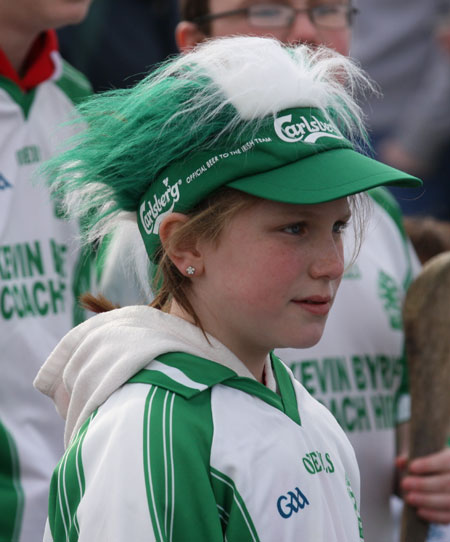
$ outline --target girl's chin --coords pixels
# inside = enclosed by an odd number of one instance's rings
[[[320,329],[317,329],[312,332],[300,334],[291,340],[287,339],[285,344],[283,346],[279,346],[279,348],[310,348],[318,343],[322,337],[324,329],[324,327],[320,325]]]
[[[310,348],[316,345],[322,337],[322,333],[317,333],[319,334],[309,337],[301,337],[303,338],[290,341],[286,341],[286,343],[281,346],[278,346],[278,348],[286,348],[305,349]]]

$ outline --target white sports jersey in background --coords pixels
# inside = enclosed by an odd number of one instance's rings
[[[361,513],[364,526],[366,542],[394,542],[396,518],[391,514],[389,504],[393,489],[395,448],[395,428],[397,420],[404,421],[410,416],[405,381],[404,339],[402,328],[401,306],[407,286],[420,267],[418,260],[404,234],[397,206],[384,189],[376,189],[370,192],[376,201],[360,253],[355,264],[348,271],[343,279],[320,342],[312,349],[283,349],[276,352],[291,368],[295,376],[309,392],[329,408],[342,426],[355,450],[361,474]],[[402,393],[398,406],[396,397]]]
[[[6,76],[8,69],[7,59],[0,50],[0,353],[1,367],[0,392],[0,539],[4,541],[34,542],[41,539],[45,523],[50,475],[63,450],[63,425],[51,402],[33,388],[32,383],[38,370],[57,342],[80,318],[81,314],[75,308],[75,283],[83,269],[75,237],[78,228],[59,217],[45,187],[32,183],[34,169],[54,153],[57,145],[68,131],[55,134],[57,125],[69,118],[74,109],[73,100],[89,94],[89,86],[81,75],[64,63],[56,51],[49,32],[49,45],[38,60],[36,69],[47,69],[48,73],[43,82],[26,92]]]

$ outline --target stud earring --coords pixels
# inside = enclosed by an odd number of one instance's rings
[[[194,275],[196,270],[195,269],[193,266],[188,266],[186,269],[186,273],[191,276]]]

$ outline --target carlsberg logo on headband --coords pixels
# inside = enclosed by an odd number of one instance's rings
[[[191,152],[170,163],[150,185],[141,199],[138,209],[138,225],[151,260],[160,248],[159,229],[162,220],[169,214],[173,212],[187,213],[207,196],[224,185],[229,185],[240,180],[266,174],[324,151],[339,148],[352,148],[351,144],[340,133],[337,127],[317,108],[293,108],[279,113],[276,118],[269,116],[259,121],[257,131],[254,124],[249,122],[247,130],[238,131],[234,139],[229,133],[209,148]],[[277,194],[276,173],[272,187]]]
[[[152,200],[146,200],[142,201],[139,211],[140,220],[144,229],[147,234],[159,234],[159,226],[164,217],[172,212],[174,207],[175,203],[179,201],[180,197],[179,185],[182,183],[181,179],[169,187],[169,179],[167,176],[162,182],[166,189],[160,197],[154,194]],[[169,209],[165,210],[168,205],[170,205]]]
[[[274,124],[274,128],[276,133],[281,140],[290,143],[300,142],[314,144],[320,138],[324,137],[342,139],[343,137],[337,130],[335,126],[330,123],[319,120],[314,114],[308,119],[303,115],[299,117],[300,122],[292,123],[292,113],[275,119]]]

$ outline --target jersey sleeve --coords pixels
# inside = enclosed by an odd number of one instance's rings
[[[403,287],[405,295],[411,283],[419,273],[421,269],[421,265],[413,246],[407,234],[403,224],[403,217],[399,206],[392,195],[383,187],[379,187],[369,191],[370,196],[388,213],[395,224],[403,241],[404,250],[403,257],[406,263],[405,267],[406,271],[403,277]],[[396,423],[399,424],[409,420],[410,414],[409,380],[407,359],[404,347],[400,362],[402,366],[402,379],[394,399],[395,419]]]
[[[147,397],[146,412],[144,420],[144,456],[146,463],[144,470],[148,504],[156,541],[161,542],[183,540],[207,540],[213,542],[223,541],[222,529],[210,477],[210,455],[212,435],[212,422],[209,390],[187,401],[171,392],[158,388],[153,388]]]
[[[67,62],[62,59],[62,73],[60,78],[56,82],[57,85],[75,105],[80,103],[93,93],[92,87],[86,77]]]
[[[153,385],[127,384],[100,407],[95,417],[83,427],[73,440],[53,477],[50,497],[49,524],[45,541],[60,542],[85,542],[95,540],[107,540],[111,542],[157,542],[207,540],[211,542],[223,542],[223,534],[210,477],[209,459],[212,435],[212,425],[209,390],[188,400],[173,392]]]
[[[2,512],[0,515],[0,531],[7,540],[14,540],[18,539],[23,514],[24,504],[24,493],[20,478],[20,469],[19,458],[16,444],[11,434],[5,426],[0,421],[0,508]]]

